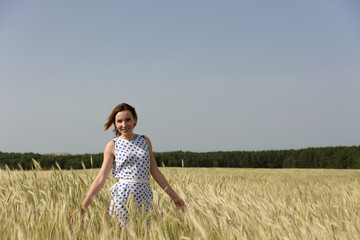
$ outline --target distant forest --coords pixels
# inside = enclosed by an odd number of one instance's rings
[[[194,152],[185,151],[163,152],[154,152],[158,166],[181,167],[217,167],[240,168],[323,168],[346,169],[360,169],[360,146],[355,146],[345,147],[340,146],[336,147],[327,147],[311,148],[292,150],[244,151]],[[59,155],[28,153],[12,153],[0,152],[0,167],[4,169],[6,165],[11,169],[23,169],[28,170],[34,168],[34,164],[33,159],[39,163],[43,169],[57,168],[57,164],[62,169],[101,168],[103,153],[93,154],[69,155]]]

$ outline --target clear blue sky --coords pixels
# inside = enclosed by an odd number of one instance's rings
[[[108,115],[117,104],[127,102],[136,108],[140,119],[134,132],[147,135],[152,141],[155,152],[179,150],[200,152],[207,151],[293,149],[327,146],[351,146],[360,144],[360,2],[356,0],[315,0],[193,1],[0,1],[0,151],[48,153],[58,152],[81,153],[100,153],[113,135],[112,131],[104,132],[103,127]]]

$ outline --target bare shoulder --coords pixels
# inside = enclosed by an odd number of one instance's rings
[[[147,142],[147,143],[151,143],[150,139],[145,135],[143,135],[143,136]]]
[[[149,138],[147,136],[143,135],[146,141],[150,148],[151,150],[152,147],[151,142]]]
[[[106,144],[105,151],[106,152],[108,152],[113,153],[115,149],[115,142],[112,140],[111,140]]]
[[[115,144],[114,140],[111,140],[107,143],[106,147],[114,147],[115,145]]]

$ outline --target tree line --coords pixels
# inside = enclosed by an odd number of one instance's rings
[[[155,158],[159,166],[180,167],[217,167],[240,168],[323,168],[346,169],[360,169],[360,146],[340,146],[336,147],[323,147],[302,149],[254,151],[228,151],[206,152],[175,151],[171,152],[154,152]],[[100,168],[102,163],[103,153],[91,154],[67,155],[62,155],[58,156],[54,155],[33,153],[14,153],[0,152],[0,166],[4,169],[6,165],[11,169],[24,169],[26,170],[34,168],[34,160],[40,164],[42,168],[50,169],[51,168],[71,169],[92,168]]]

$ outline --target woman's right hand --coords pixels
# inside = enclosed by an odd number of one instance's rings
[[[74,213],[70,215],[70,224],[73,224],[74,223],[74,219],[75,213],[76,215],[79,211],[82,217],[85,213],[85,209],[81,207],[82,208],[77,209],[73,212]]]

